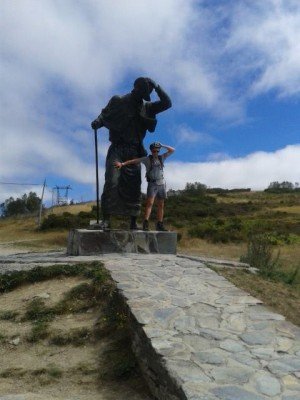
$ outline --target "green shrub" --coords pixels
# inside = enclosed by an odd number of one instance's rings
[[[56,379],[62,377],[63,373],[63,371],[59,368],[57,366],[53,365],[54,366],[49,366],[47,369],[47,374],[51,377]]]
[[[36,267],[31,270],[27,271],[15,271],[8,273],[4,274],[0,274],[0,293],[10,291],[19,286],[26,283],[31,283],[43,281],[52,279],[56,277],[63,276],[76,276],[81,275],[93,278],[95,271],[101,270],[101,263],[95,263],[97,262],[89,264],[81,264],[71,265],[59,264],[53,265],[46,267]]]
[[[266,235],[260,234],[262,235],[256,235],[251,238],[248,243],[246,256],[241,256],[240,260],[243,262],[249,263],[252,268],[257,268],[260,274],[265,277],[274,277],[278,272],[280,266],[279,257],[279,251],[274,258],[273,253],[272,245],[269,239]]]
[[[86,212],[82,211],[77,214],[72,214],[68,212],[65,212],[61,215],[51,214],[43,220],[40,230],[67,229],[80,228],[88,226],[90,220],[96,218],[96,214],[94,210],[90,212]]]
[[[188,232],[192,237],[195,237],[209,240],[215,243],[220,242],[226,243],[230,241],[239,241],[243,239],[242,227],[242,221],[238,218],[231,218],[226,220],[219,218],[217,219],[209,219],[205,220],[201,223],[189,229]]]
[[[279,259],[280,252],[278,251],[274,257],[272,242],[268,235],[257,235],[252,237],[249,241],[246,255],[243,256],[239,259],[243,262],[249,263],[251,267],[257,268],[260,275],[266,278],[292,285],[300,285],[300,264],[292,266],[288,269],[283,268]]]
[[[4,312],[0,312],[0,320],[15,321],[17,316],[19,315],[19,313],[15,311],[2,311]]]
[[[39,298],[35,298],[27,305],[26,310],[23,320],[29,320],[33,321],[48,322],[54,319],[54,313],[52,309],[45,306],[45,302],[41,299]]]
[[[91,334],[90,330],[88,328],[84,327],[82,328],[77,328],[65,333],[60,333],[52,336],[50,340],[50,344],[60,346],[64,346],[70,344],[74,346],[81,346],[85,344],[89,339],[90,341]]]
[[[31,343],[35,343],[48,337],[49,333],[49,322],[47,321],[42,320],[38,320],[34,322],[30,333],[27,337],[27,341]]]

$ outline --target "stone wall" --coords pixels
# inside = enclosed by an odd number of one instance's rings
[[[151,231],[147,232],[141,231],[111,230],[106,231],[100,230],[75,229],[70,231],[68,241],[67,254],[75,256],[114,253],[137,253],[148,254],[152,253],[161,254],[176,254],[177,238],[177,232],[167,232]]]
[[[182,382],[180,381],[179,377],[172,377],[166,367],[162,356],[157,353],[151,343],[151,339],[146,334],[143,328],[143,325],[138,322],[128,306],[126,299],[122,296],[121,292],[118,292],[120,302],[126,307],[129,320],[130,331],[133,351],[143,375],[152,393],[157,400],[188,400],[181,387]]]

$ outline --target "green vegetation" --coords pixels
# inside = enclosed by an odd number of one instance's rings
[[[96,263],[91,263],[87,268],[87,264],[77,264],[73,265],[67,264],[57,264],[52,266],[46,267],[36,267],[31,270],[27,271],[15,271],[5,274],[0,274],[0,293],[10,291],[24,284],[28,284],[52,279],[58,277],[83,276],[88,277],[94,276],[93,274],[97,275],[97,271],[100,265]]]
[[[25,371],[24,369],[20,368],[9,368],[4,370],[0,373],[0,377],[5,378],[20,378],[24,376],[25,375],[31,375],[32,377],[36,377],[40,376],[47,375],[52,378],[56,379],[62,377],[63,373],[60,368],[52,364],[45,368],[40,368],[32,370]]]
[[[45,306],[45,301],[39,298],[35,298],[27,305],[27,309],[23,318],[22,318],[25,322],[26,320],[33,321],[37,321],[46,322],[51,321],[54,317],[54,313],[52,309]]]
[[[279,249],[274,257],[274,250],[272,243],[267,235],[258,235],[252,237],[249,241],[246,255],[241,257],[241,261],[244,262],[249,263],[251,267],[257,268],[259,273],[263,277],[277,281],[281,281],[289,285],[300,284],[300,264],[290,267],[288,270],[284,269],[280,260],[280,253]]]
[[[0,276],[0,292],[10,291],[21,285],[48,280],[60,277],[80,276],[90,280],[87,282],[83,282],[66,292],[61,300],[54,305],[50,307],[46,305],[44,300],[39,298],[34,298],[27,304],[25,312],[21,318],[21,321],[31,321],[32,325],[32,329],[27,339],[30,342],[35,342],[50,337],[49,344],[63,345],[67,344],[82,345],[86,340],[95,339],[105,336],[112,330],[125,328],[127,321],[127,311],[124,306],[118,295],[114,285],[108,273],[103,267],[102,263],[96,262],[86,264],[66,265],[54,265],[46,267],[37,267],[28,271],[16,271],[12,273],[8,273]],[[76,329],[69,332],[52,335],[49,329],[51,323],[57,315],[83,312],[94,307],[98,307],[101,305],[104,316],[95,329],[93,333],[86,329]],[[16,321],[17,313],[14,311],[7,311],[0,314],[0,319]]]
[[[86,227],[88,226],[91,219],[96,219],[96,212],[93,211],[89,212],[80,211],[77,215],[68,212],[64,212],[60,215],[52,214],[48,215],[43,221],[40,228],[42,231],[56,229],[68,229]]]
[[[55,378],[59,378],[62,377],[63,373],[62,370],[54,365],[50,365],[52,366],[49,366],[47,370],[47,374],[51,377],[57,379]]]
[[[178,252],[237,260],[244,254],[243,259],[259,269],[259,278],[265,280],[270,286],[278,282],[286,286],[287,291],[292,290],[297,298],[300,286],[299,265],[297,265],[300,255],[300,192],[295,184],[292,191],[288,183],[279,184],[281,190],[269,190],[262,192],[251,192],[249,188],[230,190],[218,188],[209,189],[197,181],[194,185],[188,183],[184,191],[171,191],[165,207],[165,223],[168,228],[177,231],[179,240]],[[87,226],[90,219],[95,219],[95,207],[91,204],[58,207],[52,210],[53,214],[45,218],[42,230],[38,232],[28,218],[14,219],[9,224],[9,218],[0,220],[0,235],[3,241],[24,238],[27,234],[39,247],[40,243],[57,243],[64,247],[68,228]],[[30,272],[0,276],[0,292],[9,291],[21,284],[42,281],[57,276],[74,276],[82,274],[91,280],[74,289],[74,293],[64,297],[48,315],[62,315],[68,312],[83,312],[97,302],[96,281],[103,282],[107,278],[103,269],[88,270],[80,265],[73,266],[54,266],[50,269],[36,268]],[[107,309],[107,317],[112,324],[115,319],[120,326],[126,326],[126,310],[121,311],[112,304]],[[113,228],[128,228],[128,219],[114,217],[112,221]],[[260,248],[253,245],[254,238],[264,238],[267,253],[260,255]],[[110,324],[103,320],[103,323],[97,333],[98,337],[105,335]],[[35,328],[37,333],[46,331],[45,320],[42,325]],[[156,218],[155,206],[152,215],[153,223]],[[18,316],[13,317],[5,314],[3,318],[15,318],[19,320]],[[290,315],[287,308],[284,315]],[[273,254],[268,258],[268,250]],[[257,263],[261,263],[263,267],[257,267]],[[245,278],[253,279],[252,275]]]
[[[267,234],[271,243],[275,245],[300,243],[300,216],[297,211],[293,212],[293,207],[300,206],[300,193],[287,193],[279,195],[268,193],[253,193],[249,192],[243,193],[228,193],[224,198],[224,195],[214,195],[203,193],[202,188],[198,193],[195,191],[185,191],[178,195],[169,197],[166,206],[166,220],[180,230],[187,226],[187,234],[192,238],[199,238],[204,239],[213,243],[246,242],[254,235],[261,234]],[[277,209],[281,207],[289,207],[291,210],[283,211]]]
[[[0,343],[6,340],[6,335],[4,335],[4,334],[0,332]]]
[[[297,262],[300,254],[299,248],[300,240],[300,192],[296,190],[290,191],[273,192],[229,191],[203,188],[200,184],[196,183],[180,193],[169,197],[166,203],[166,225],[174,226],[182,236],[179,246],[181,251],[185,253],[203,254],[212,257],[231,258],[229,249],[234,249],[234,259],[238,258],[244,253],[241,260],[258,269],[260,278],[267,281],[271,292],[273,283],[277,282],[287,286],[287,291],[291,290],[295,294],[294,301],[298,305],[300,282],[300,266]],[[244,279],[253,279],[249,275],[245,275]],[[284,309],[285,315],[290,315],[288,310]],[[230,278],[235,273],[231,272]],[[262,281],[258,281],[262,287]],[[265,293],[269,289],[264,288]],[[284,292],[283,286],[280,291]]]
[[[300,191],[299,183],[298,182],[294,184],[290,182],[286,181],[284,181],[280,183],[277,181],[273,182],[271,182],[267,189],[264,190],[271,193],[287,193],[295,191]]]
[[[73,329],[70,331],[66,333],[62,333],[56,334],[51,336],[49,343],[54,345],[61,346],[69,345],[70,344],[74,346],[81,346],[91,339],[92,335],[92,333],[88,328],[82,327],[84,328],[79,328]]]
[[[26,338],[28,342],[35,343],[41,340],[46,339],[49,335],[49,321],[46,321],[42,319],[40,320],[33,321],[33,325],[30,333]]]
[[[14,311],[4,311],[0,312],[0,320],[15,321],[17,317],[19,314],[18,312]]]
[[[134,356],[132,352],[127,309],[107,271],[103,267],[102,263],[95,262],[72,265],[54,265],[27,271],[22,271],[1,276],[1,292],[8,292],[22,286],[22,299],[16,296],[21,304],[25,292],[34,293],[49,285],[50,298],[45,299],[34,297],[20,307],[18,315],[12,310],[2,312],[1,328],[5,327],[0,334],[0,345],[4,358],[0,378],[8,380],[2,383],[7,387],[17,380],[24,390],[30,392],[46,385],[51,385],[51,392],[57,384],[57,394],[61,395],[62,385],[77,385],[80,392],[82,384],[87,384],[94,388],[96,399],[99,385],[107,393],[106,388],[115,390],[120,382],[124,388],[131,388],[138,393],[149,393],[145,387]],[[15,354],[12,364],[5,348],[11,347],[11,341],[15,336],[17,326],[19,345],[14,348]],[[8,306],[10,297],[15,299],[14,293],[8,293],[4,297]],[[28,332],[28,321],[32,327]],[[32,361],[36,356],[36,362]],[[50,282],[41,283],[46,280]],[[17,325],[13,326],[14,321]]]
[[[17,215],[28,214],[33,213],[38,211],[40,207],[41,200],[34,191],[27,194],[25,193],[22,197],[14,199],[13,197],[6,199],[4,203],[0,204],[0,214],[3,218]]]

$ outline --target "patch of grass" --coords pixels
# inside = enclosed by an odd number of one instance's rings
[[[33,370],[29,373],[33,376],[38,376],[45,375],[47,373],[47,369],[45,368],[38,368],[40,369]]]
[[[65,229],[80,228],[89,226],[89,221],[96,218],[96,212],[92,210],[89,212],[81,211],[76,215],[69,212],[64,212],[60,215],[52,214],[48,215],[43,221],[41,225],[41,230]]]
[[[20,368],[9,368],[0,372],[0,377],[3,378],[19,378],[25,375],[26,373],[26,371],[24,369]]]
[[[300,315],[299,311],[300,307],[300,284],[295,287],[282,282],[268,279],[259,275],[254,275],[245,270],[238,270],[227,268],[220,268],[215,271],[226,278],[240,288],[263,301],[265,305],[270,306],[274,311],[283,315],[290,321],[300,327]]]
[[[242,232],[242,221],[238,218],[220,219],[222,218],[214,219],[210,218],[203,221],[199,224],[192,226],[188,231],[191,237],[201,238],[205,238],[210,241],[214,243],[220,242],[224,243],[240,241],[243,240],[244,236]]]
[[[95,368],[93,364],[89,364],[84,362],[80,362],[74,369],[75,372],[79,372],[84,375],[89,375],[94,374],[98,372],[98,369]]]
[[[15,311],[3,311],[1,312],[0,313],[0,320],[12,321],[16,321],[16,317],[20,314],[19,313]]]
[[[91,279],[91,282],[84,282],[74,287],[64,294],[64,298],[52,307],[46,306],[44,300],[39,298],[35,298],[29,302],[21,321],[32,321],[32,330],[27,337],[27,341],[33,343],[43,340],[50,336],[49,327],[51,321],[58,315],[81,312],[85,311],[96,306],[99,307],[104,300],[110,304],[107,307],[106,325],[110,324],[110,329],[105,328],[106,332],[114,328],[112,326],[121,326],[123,317],[116,308],[116,289],[108,273],[103,267],[103,263],[93,262],[94,263],[71,265],[56,265],[44,268],[39,267],[29,271],[19,271],[13,274],[8,274],[1,276],[3,285],[2,287],[5,291],[21,285],[25,283],[42,281],[60,276],[80,276]],[[67,334],[52,336],[50,340],[51,344],[62,345],[71,344],[77,346],[82,345],[92,337],[96,339],[100,336],[97,328],[92,334],[87,328],[73,330]],[[1,313],[3,319],[7,319],[11,320],[18,315],[11,311]],[[112,314],[117,311],[116,317]]]
[[[22,319],[25,321],[26,320],[32,321],[47,322],[51,321],[54,317],[54,313],[53,309],[46,306],[44,300],[43,300],[39,298],[35,298],[26,306],[26,311]]]
[[[63,374],[63,371],[55,365],[52,364],[45,368],[40,368],[33,370],[29,371],[30,375],[32,376],[39,377],[48,375],[50,377],[56,379],[61,378]]]
[[[257,268],[259,273],[262,277],[292,285],[300,283],[300,264],[288,267],[288,269],[283,267],[280,258],[280,254],[279,250],[274,257],[274,250],[268,235],[257,235],[252,237],[248,244],[247,253],[239,259],[243,262],[249,263],[251,267]]]
[[[257,268],[262,276],[269,277],[274,276],[280,266],[279,259],[279,251],[275,257],[273,255],[273,249],[269,239],[266,235],[254,235],[249,241],[247,249],[247,253],[243,256],[241,256],[240,261],[247,263],[249,263],[252,268]]]
[[[82,283],[77,286],[73,288],[68,292],[64,295],[63,299],[56,304],[53,309],[56,314],[62,314],[79,312],[83,312],[90,308],[97,306],[99,302],[98,301],[100,296],[97,295],[97,288],[95,284],[91,283]]]
[[[80,299],[86,299],[90,297],[91,287],[92,286],[88,283],[86,283],[84,282],[74,287],[66,294],[65,298],[69,300]]]
[[[43,321],[38,321],[33,324],[30,334],[27,337],[27,341],[31,343],[35,343],[41,340],[42,340],[46,339],[49,335],[49,322]]]
[[[70,345],[77,346],[81,346],[85,344],[91,339],[92,333],[88,328],[76,328],[78,329],[73,329],[70,331],[66,333],[57,334],[52,336],[49,341],[50,344],[60,346]]]
[[[61,378],[63,374],[63,371],[61,369],[54,365],[50,365],[47,369],[47,373],[49,377],[56,379]]]
[[[80,276],[93,277],[93,274],[103,266],[103,264],[99,262],[100,263],[82,264],[65,264],[57,264],[46,267],[36,267],[28,271],[15,271],[8,273],[0,275],[0,292],[7,292],[12,290],[20,286],[25,284],[39,282],[53,279],[54,278],[63,276],[67,277],[74,276]]]
[[[0,332],[0,343],[4,342],[6,339],[7,338],[5,334],[4,336],[4,334]]]

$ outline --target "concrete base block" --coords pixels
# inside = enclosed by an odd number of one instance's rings
[[[148,254],[152,253],[163,254],[176,254],[177,238],[177,232],[143,231],[107,230],[107,231],[99,230],[75,229],[70,231],[68,240],[67,255],[87,255],[113,253],[141,253]]]

